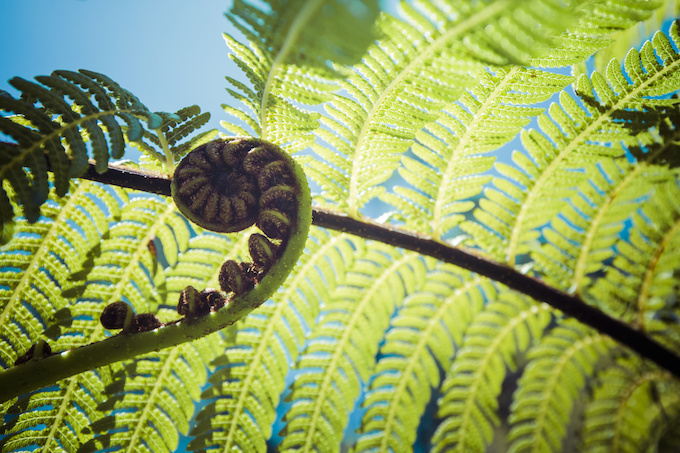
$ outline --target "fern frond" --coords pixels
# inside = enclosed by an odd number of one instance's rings
[[[352,64],[358,60],[373,37],[373,23],[378,11],[378,3],[374,0],[355,1],[351,4],[338,0],[323,1],[315,0],[281,0],[271,1],[261,8],[244,0],[236,0],[226,18],[246,37],[249,47],[225,33],[224,38],[231,51],[230,57],[243,71],[253,86],[249,87],[231,78],[226,78],[233,88],[227,91],[247,108],[247,112],[223,105],[225,111],[245,123],[253,130],[249,132],[238,126],[222,123],[227,130],[239,134],[252,135],[287,147],[293,151],[305,148],[312,139],[310,133],[318,127],[318,114],[300,107],[299,103],[313,105],[323,102],[335,87],[333,81],[339,75],[329,63]],[[347,24],[352,24],[352,33],[346,33]]]
[[[442,396],[439,402],[438,415],[442,420],[432,439],[432,450],[437,452],[446,451],[484,451],[491,442],[494,434],[494,427],[498,425],[498,398],[506,373],[517,369],[517,357],[541,337],[552,317],[546,305],[538,305],[514,293],[502,292],[499,301],[490,305],[477,316],[468,330],[457,355],[449,369],[441,390]]]
[[[618,359],[614,365],[607,368],[598,375],[592,398],[587,402],[584,412],[584,423],[581,433],[581,445],[579,450],[587,453],[604,451],[633,452],[647,451],[651,447],[656,445],[663,436],[677,434],[677,427],[680,420],[680,387],[677,381],[666,372],[651,368],[636,357],[625,356]],[[662,449],[658,451],[673,451]]]
[[[571,6],[580,9],[581,13],[577,22],[567,28],[566,32],[554,38],[553,44],[546,54],[532,60],[532,65],[540,67],[559,67],[581,63],[598,50],[602,57],[610,55],[603,63],[605,67],[611,59],[619,56],[608,53],[611,44],[620,42],[611,35],[615,32],[625,33],[625,31],[642,21],[647,19],[663,4],[663,0],[633,0],[622,2],[608,2],[599,1],[577,3]],[[638,41],[632,42],[623,49],[621,56],[625,55],[631,47],[641,43],[643,36]]]
[[[204,391],[203,398],[211,401],[197,414],[195,427],[191,432],[192,439],[188,448],[192,451],[209,451],[216,447],[226,450],[237,448],[246,451],[261,452],[266,450],[265,442],[271,437],[271,427],[275,417],[275,408],[285,386],[285,376],[288,370],[288,360],[296,360],[298,353],[304,342],[304,330],[313,328],[319,309],[319,301],[326,300],[337,284],[344,282],[344,268],[352,263],[355,248],[362,246],[360,241],[350,241],[346,235],[328,234],[322,230],[313,228],[307,243],[307,250],[298,262],[295,275],[290,278],[276,296],[277,302],[268,301],[238,324],[233,343],[229,345],[223,356],[214,363],[218,368],[209,380],[212,385]]]
[[[317,132],[319,139],[329,145],[318,143],[312,148],[325,162],[310,158],[305,161],[312,177],[324,188],[332,188],[324,194],[328,201],[355,217],[366,203],[381,193],[379,185],[390,177],[398,165],[400,156],[412,143],[417,131],[436,118],[444,105],[457,99],[464,88],[473,82],[468,73],[479,68],[483,62],[501,65],[526,60],[541,49],[540,43],[549,42],[550,36],[563,30],[573,15],[558,2],[548,1],[525,2],[497,1],[457,5],[419,2],[414,6],[401,3],[403,20],[384,14],[378,22],[380,40],[368,50],[361,63],[355,65],[347,80],[340,82],[341,90],[326,107],[327,117],[322,119],[325,128]],[[337,193],[348,193],[349,197],[338,198]],[[535,33],[540,27],[541,35]]]
[[[424,282],[425,266],[420,256],[413,253],[404,253],[381,243],[371,243],[363,253],[355,255],[356,259],[353,267],[348,269],[345,284],[337,288],[321,309],[320,321],[308,339],[304,350],[295,366],[297,376],[287,400],[292,402],[292,407],[286,412],[283,444],[280,449],[289,450],[313,451],[318,448],[324,451],[337,451],[354,402],[359,395],[362,383],[368,380],[375,365],[375,357],[391,316],[407,295],[418,289],[418,285]]]
[[[541,339],[540,343],[532,348],[527,355],[529,361],[514,393],[509,420],[511,427],[508,437],[511,451],[523,452],[528,451],[536,452],[563,451],[563,442],[570,419],[574,403],[585,392],[587,381],[592,375],[595,365],[609,354],[615,346],[613,340],[596,332],[571,318],[560,322],[558,327],[553,329]]]
[[[107,336],[99,321],[99,316],[106,305],[117,300],[125,300],[140,311],[150,310],[159,304],[162,296],[158,291],[163,273],[147,245],[155,238],[157,230],[168,223],[168,219],[174,216],[182,218],[172,202],[168,203],[159,197],[137,196],[129,201],[126,191],[116,191],[116,203],[123,203],[120,213],[120,220],[112,225],[102,240],[98,232],[92,233],[97,241],[101,241],[93,263],[83,266],[81,279],[84,283],[82,289],[71,289],[78,297],[70,297],[66,306],[71,315],[68,323],[60,327],[61,334],[52,345],[53,351],[58,352],[103,339]],[[113,374],[120,369],[121,363],[77,375],[61,381],[56,385],[20,398],[17,404],[36,408],[19,415],[18,420],[10,423],[17,427],[13,430],[12,442],[25,442],[21,439],[30,439],[30,445],[36,445],[50,451],[58,449],[57,445],[75,445],[67,451],[75,451],[77,446],[92,441],[93,433],[89,426],[103,416],[97,407],[105,401],[105,387],[113,383]],[[182,224],[171,224],[175,227],[189,228],[184,219]],[[40,436],[34,434],[36,429],[42,430]],[[82,197],[87,197],[89,191],[85,191]]]
[[[630,124],[625,120],[635,113],[637,120],[632,123],[637,126],[644,121],[648,112],[651,125],[660,118],[653,110],[674,101],[659,98],[680,88],[680,77],[675,69],[680,65],[680,57],[672,47],[668,38],[659,31],[651,42],[645,43],[640,53],[632,49],[625,62],[625,74],[618,64],[610,64],[607,78],[595,72],[590,80],[583,75],[575,85],[584,103],[584,107],[565,92],[561,92],[560,105],[554,103],[546,114],[538,118],[543,134],[531,129],[522,134],[522,141],[530,157],[517,151],[513,155],[514,166],[499,164],[495,167],[507,178],[493,180],[497,189],[488,188],[474,215],[479,223],[465,222],[461,227],[475,238],[475,243],[494,255],[514,265],[518,257],[531,251],[540,234],[539,228],[554,218],[580,183],[587,179],[590,166],[599,161],[622,157],[624,153],[622,143],[636,144],[629,134]],[[674,41],[680,40],[677,23],[671,28],[670,35]],[[658,62],[655,52],[661,56],[663,63]]]
[[[562,89],[571,81],[571,77],[520,67],[513,67],[506,69],[482,70],[473,75],[478,84],[464,92],[457,103],[443,109],[437,121],[429,124],[416,134],[416,140],[411,149],[419,160],[403,155],[398,173],[414,188],[396,186],[393,193],[386,193],[380,198],[400,209],[396,219],[405,222],[406,226],[439,239],[464,219],[464,213],[475,205],[470,199],[479,194],[491,177],[481,175],[492,167],[493,158],[483,156],[508,142],[535,116],[541,113],[543,109],[530,107],[532,104],[545,101],[556,92]]]
[[[0,157],[0,183],[8,180],[24,209],[23,214],[31,223],[38,219],[40,205],[48,198],[48,170],[53,171],[55,192],[60,196],[66,195],[69,180],[83,174],[88,167],[88,143],[98,172],[105,173],[110,157],[122,158],[125,148],[125,138],[122,131],[126,128],[128,141],[140,140],[147,133],[138,118],[144,119],[151,130],[170,128],[170,123],[182,121],[179,115],[150,112],[136,97],[109,78],[99,73],[83,70],[77,72],[55,71],[49,76],[37,76],[36,83],[16,77],[8,82],[22,93],[18,100],[4,90],[0,96],[0,131],[16,143],[2,143]],[[9,203],[2,202],[0,217],[5,222],[14,216]],[[200,126],[205,119],[204,115],[198,120],[185,123],[190,129]],[[0,199],[7,199],[3,183],[0,187]],[[171,134],[171,139],[176,140],[184,133]],[[121,118],[127,125],[122,127],[115,118]],[[167,144],[159,143],[166,150]]]
[[[677,153],[676,141],[680,136],[678,108],[666,109],[666,117],[655,131],[636,135],[641,144],[627,149],[638,161],[634,163],[624,160],[599,162],[596,169],[590,173],[589,179],[580,185],[576,194],[560,213],[542,233],[547,241],[539,251],[531,254],[537,265],[535,269],[546,280],[555,286],[581,294],[587,294],[587,288],[592,284],[593,276],[606,270],[605,264],[615,253],[614,245],[631,214],[631,208],[635,209],[640,199],[652,193],[665,182],[676,178],[668,166],[676,167]],[[593,303],[600,304],[602,299],[593,298]]]
[[[455,352],[460,346],[471,322],[485,305],[496,299],[496,289],[488,279],[473,276],[469,273],[450,266],[439,266],[427,273],[425,286],[407,298],[403,306],[392,319],[379,355],[378,361],[362,406],[366,410],[353,451],[382,451],[407,452],[412,450],[422,415],[431,398],[431,389],[438,390],[441,384],[440,369],[449,370]]]
[[[114,376],[113,382],[107,386],[106,392],[109,400],[100,407],[112,410],[111,415],[93,424],[92,429],[96,436],[80,448],[81,452],[105,449],[112,451],[123,450],[143,450],[153,452],[171,452],[177,450],[180,434],[187,434],[194,409],[194,401],[200,398],[201,386],[205,384],[207,378],[206,365],[217,356],[220,344],[219,335],[212,335],[191,343],[164,350],[156,354],[142,357],[124,365]]]
[[[627,239],[619,239],[614,246],[617,252],[612,266],[608,268],[605,277],[597,280],[587,293],[588,297],[597,300],[607,301],[602,307],[608,310],[616,310],[620,316],[677,350],[680,346],[680,331],[677,320],[680,313],[676,299],[678,292],[677,274],[680,270],[680,261],[675,247],[680,243],[680,177],[674,172],[667,170],[660,173],[666,178],[658,180],[654,191],[648,199],[642,203],[637,211],[632,213],[633,224]]]
[[[117,201],[111,192],[96,184],[84,182],[78,185],[72,183],[72,194],[66,197],[57,197],[53,189],[49,201],[42,206],[40,220],[32,224],[23,218],[17,219],[16,230],[11,241],[0,249],[0,267],[2,271],[2,286],[0,290],[0,359],[3,369],[7,368],[33,344],[39,339],[53,339],[61,334],[62,328],[72,321],[72,315],[69,310],[69,302],[62,293],[76,283],[75,276],[86,267],[92,253],[96,253],[101,236],[108,234],[110,220],[115,221],[120,215]]]

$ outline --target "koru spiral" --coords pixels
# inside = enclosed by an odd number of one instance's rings
[[[191,319],[220,309],[236,297],[241,296],[259,286],[257,297],[260,304],[272,294],[285,279],[302,252],[311,220],[311,201],[304,173],[288,154],[275,145],[258,139],[242,137],[211,141],[196,148],[184,157],[176,167],[171,183],[172,197],[180,212],[192,222],[208,230],[224,233],[237,232],[256,224],[262,233],[254,233],[249,237],[248,246],[252,262],[225,261],[219,272],[220,291],[213,289],[198,290],[188,285],[180,294],[177,309],[179,314]],[[123,333],[148,330],[130,325],[130,314],[121,309],[116,322],[102,322],[106,328],[123,328]],[[266,275],[274,276],[267,280]]]

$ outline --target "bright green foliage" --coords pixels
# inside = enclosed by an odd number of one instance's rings
[[[318,104],[326,100],[334,88],[333,81],[340,75],[330,63],[351,64],[358,60],[373,37],[372,24],[377,13],[377,0],[360,1],[356,0],[273,0],[261,9],[246,0],[236,0],[227,18],[248,40],[250,46],[245,46],[229,35],[223,35],[232,53],[230,57],[243,71],[253,86],[249,87],[229,76],[227,80],[233,88],[227,90],[246,107],[247,111],[224,105],[225,112],[246,123],[250,131],[226,122],[221,123],[229,131],[238,135],[254,135],[294,151],[307,147],[312,137],[311,132],[318,127],[318,114],[299,107],[298,102],[310,105]],[[347,33],[347,24],[352,24],[352,33]]]
[[[506,371],[517,371],[518,356],[529,348],[530,344],[541,337],[551,318],[548,306],[536,304],[510,293],[503,293],[497,302],[488,305],[483,312],[477,315],[467,331],[466,335],[441,387],[442,398],[439,402],[438,417],[443,419],[432,439],[433,451],[483,451],[492,442],[495,426],[499,425],[498,400]]]
[[[441,382],[439,369],[449,369],[456,350],[460,350],[463,337],[476,315],[483,309],[485,304],[495,300],[497,293],[495,287],[486,279],[479,277],[474,278],[469,274],[451,266],[439,266],[428,272],[427,281],[424,287],[407,298],[404,305],[392,319],[380,352],[383,357],[377,362],[375,372],[363,404],[367,411],[364,416],[359,439],[354,447],[355,451],[364,451],[376,448],[380,451],[409,451],[414,443],[420,420],[411,415],[424,413],[426,403],[431,399],[431,388],[440,388]]]
[[[614,345],[612,340],[589,329],[573,320],[564,320],[527,353],[528,362],[515,392],[509,420],[511,428],[508,438],[511,451],[531,452],[556,451],[562,450],[565,436],[574,403],[585,394],[586,377],[592,374],[594,366],[609,354]]]
[[[396,15],[376,14],[377,2],[356,0],[236,1],[227,16],[244,38],[224,36],[248,84],[229,77],[229,93],[246,107],[224,106],[239,124],[223,124],[230,131],[273,141],[294,155],[320,189],[314,202],[353,218],[371,214],[374,204],[391,206],[389,215],[373,220],[412,230],[443,244],[460,244],[566,292],[649,335],[680,355],[680,180],[678,151],[680,68],[678,24],[628,51],[622,61],[583,61],[659,9],[662,1],[444,0],[402,2]],[[313,227],[302,256],[284,285],[258,309],[221,333],[77,375],[4,404],[1,451],[178,451],[186,439],[189,451],[407,452],[424,445],[435,451],[677,451],[680,447],[680,389],[677,379],[604,335],[486,277],[381,243]],[[180,293],[186,286],[217,288],[220,265],[227,259],[245,260],[248,233],[224,235],[201,230],[185,220],[167,198],[70,179],[89,149],[102,166],[130,140],[150,157],[141,166],[171,173],[174,161],[215,133],[193,133],[206,119],[195,106],[170,114],[152,114],[136,98],[101,75],[59,72],[34,84],[16,81],[26,93],[20,100],[0,95],[3,131],[15,139],[27,160],[2,164],[3,186],[3,236],[9,241],[0,248],[0,357],[4,369],[41,339],[58,352],[110,336],[97,321],[104,306],[119,299],[172,323]],[[23,204],[27,198],[48,193],[47,203]],[[7,178],[21,168],[27,185]],[[3,159],[18,148],[1,143]],[[6,220],[15,211],[14,235]],[[48,159],[56,176],[46,180]]]
[[[347,280],[332,293],[320,313],[320,320],[313,334],[307,338],[306,346],[294,367],[294,371],[297,376],[288,399],[293,402],[284,420],[287,424],[282,449],[301,449],[306,451],[320,447],[327,451],[335,450],[342,440],[342,434],[354,402],[359,395],[361,383],[369,379],[374,367],[374,359],[383,334],[389,323],[389,318],[396,308],[403,303],[405,295],[411,293],[424,283],[425,268],[421,258],[416,254],[400,254],[394,248],[375,245],[369,249],[356,251],[353,266],[347,269],[346,276]]]
[[[597,374],[592,398],[587,404],[584,410],[585,421],[583,431],[583,440],[579,450],[588,453],[615,451],[632,453],[652,450],[660,439],[668,439],[664,449],[664,441],[660,442],[659,451],[673,452],[677,447],[677,421],[674,425],[672,420],[677,420],[680,410],[680,389],[677,379],[672,378],[668,373],[661,371],[642,362],[636,357],[624,356]]]

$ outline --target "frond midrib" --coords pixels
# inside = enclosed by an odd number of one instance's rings
[[[275,322],[268,322],[266,329],[261,337],[245,378],[243,379],[237,402],[233,410],[230,414],[231,418],[228,425],[229,430],[224,443],[223,453],[228,453],[234,447],[234,440],[238,426],[241,414],[243,413],[248,395],[250,390],[250,382],[254,380],[260,369],[251,365],[261,361],[260,357],[264,355],[268,348],[268,339],[273,336],[274,332]],[[280,298],[284,301],[290,298],[289,293],[299,286],[299,281],[304,279],[309,271],[313,268],[317,260],[326,256],[326,251],[331,248],[337,243],[345,239],[345,234],[340,234],[333,237],[315,252],[309,260],[300,268],[290,276],[290,284]],[[281,318],[283,312],[286,308],[286,304],[281,302],[276,304],[276,308],[269,319],[274,319]]]
[[[450,202],[445,190],[449,187],[449,181],[458,164],[458,160],[454,158],[457,150],[464,150],[467,143],[471,138],[477,124],[483,119],[485,111],[490,108],[495,99],[512,80],[514,76],[519,70],[519,66],[514,66],[505,76],[502,80],[489,95],[474,115],[472,120],[461,137],[458,144],[452,151],[452,156],[448,162],[439,185],[433,211],[433,231],[432,235],[435,240],[441,240],[441,226],[442,211],[444,204]]]
[[[263,89],[260,106],[260,114],[261,140],[267,140],[267,106],[274,82],[276,78],[278,66],[287,58],[299,36],[314,13],[322,4],[321,0],[308,0],[303,7],[301,11],[297,13],[288,33],[287,33],[283,44],[277,53],[272,63]]]
[[[397,431],[391,428],[397,419],[397,413],[401,408],[399,403],[401,399],[401,395],[405,395],[407,391],[408,376],[411,376],[412,370],[419,364],[418,359],[427,347],[427,342],[443,316],[450,309],[450,305],[460,296],[464,295],[469,290],[484,281],[485,277],[478,276],[468,281],[462,286],[456,289],[439,307],[436,312],[428,321],[427,327],[419,336],[418,342],[411,352],[406,367],[401,374],[403,376],[394,392],[396,396],[391,399],[388,411],[385,417],[385,424],[383,430],[384,435],[382,437],[379,449],[380,452],[389,452],[388,442],[390,437],[386,434]]]
[[[392,92],[401,87],[402,81],[409,75],[412,70],[430,58],[435,51],[445,47],[446,43],[457,35],[463,33],[493,16],[502,12],[508,5],[512,4],[512,0],[503,0],[495,3],[474,14],[439,37],[421,53],[420,53],[399,72],[380,95],[367,115],[359,133],[355,147],[355,154],[352,161],[352,168],[350,176],[350,183],[348,200],[349,216],[359,218],[358,205],[359,198],[358,187],[358,174],[361,166],[356,164],[361,160],[364,149],[364,141],[370,138],[372,119],[381,108]]]
[[[351,335],[360,319],[363,318],[364,311],[371,303],[373,296],[387,279],[399,270],[399,268],[413,259],[418,259],[418,255],[411,253],[404,253],[400,259],[396,261],[388,268],[376,279],[368,290],[364,290],[362,298],[353,310],[350,318],[344,327],[342,337],[335,343],[335,349],[329,364],[324,370],[324,379],[316,395],[314,407],[309,426],[306,431],[305,436],[306,440],[302,451],[306,452],[313,451],[313,442],[316,430],[316,425],[321,416],[322,407],[326,400],[326,395],[332,386],[333,378],[341,375],[337,371],[340,360],[344,353],[344,345],[350,341]]]
[[[575,136],[568,144],[561,149],[559,153],[540,175],[526,199],[522,204],[514,225],[511,237],[506,250],[506,263],[513,266],[522,226],[525,218],[529,212],[534,199],[544,184],[547,184],[550,180],[549,176],[557,169],[559,165],[570,153],[574,149],[580,144],[615,112],[638,93],[644,91],[644,89],[658,79],[680,66],[680,59],[677,59],[654,74],[638,86],[628,85],[631,91],[622,97],[605,112],[597,118],[581,132]]]

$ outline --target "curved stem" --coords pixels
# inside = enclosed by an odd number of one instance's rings
[[[185,318],[152,331],[132,334],[119,334],[101,341],[38,360],[31,360],[21,365],[12,367],[0,373],[0,403],[12,398],[43,387],[70,376],[123,360],[130,359],[143,354],[174,346],[203,337],[226,327],[241,319],[265,302],[284,282],[294,267],[305,247],[312,216],[310,191],[303,170],[290,158],[300,187],[296,225],[280,258],[254,288],[242,295],[233,298],[227,306],[215,312],[196,318]],[[160,178],[166,181],[169,189],[169,180]]]

